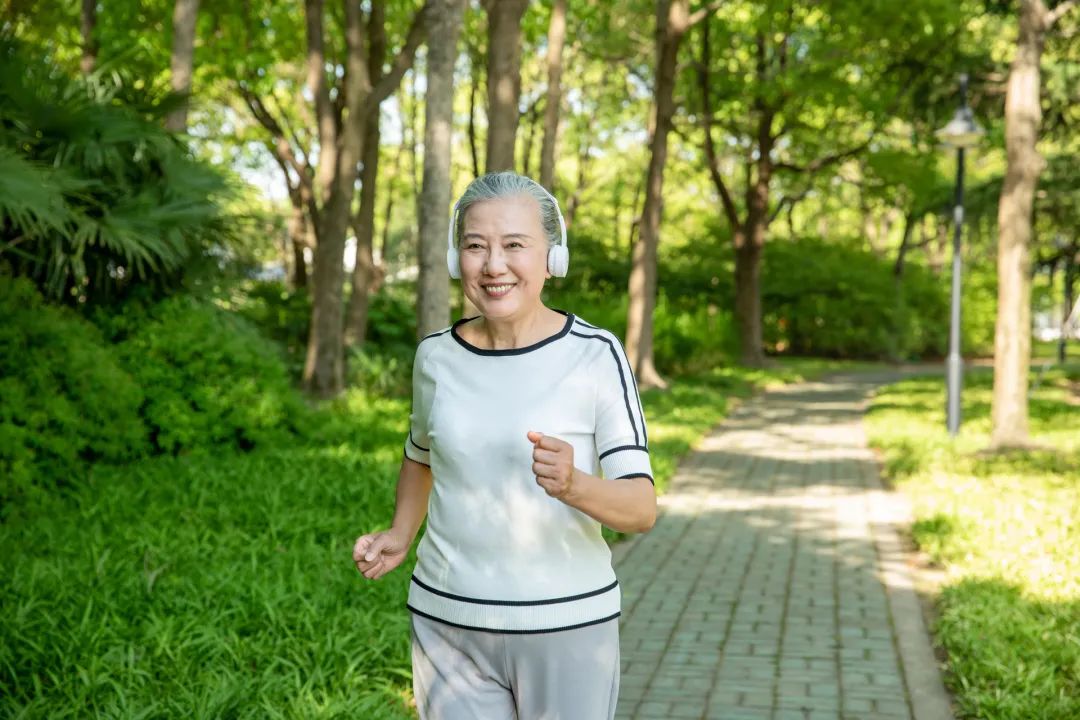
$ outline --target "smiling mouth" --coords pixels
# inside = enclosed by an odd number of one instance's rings
[[[490,297],[501,297],[507,295],[515,286],[515,284],[500,284],[498,285],[490,285],[482,286],[486,294]]]

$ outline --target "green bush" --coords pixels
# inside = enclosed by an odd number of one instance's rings
[[[255,281],[243,288],[242,297],[236,308],[239,313],[257,326],[261,333],[279,343],[284,349],[290,376],[298,379],[302,375],[308,339],[311,314],[311,300],[306,288],[292,289],[279,281]]]
[[[765,318],[763,330],[766,344],[779,352],[828,357],[898,359],[944,354],[948,323],[948,300],[938,279],[919,266],[909,266],[900,282],[893,275],[891,261],[855,247],[805,237],[795,242],[776,241],[766,246],[762,271],[762,299]]]
[[[149,309],[148,318],[117,346],[121,361],[146,392],[143,414],[155,447],[162,452],[175,453],[224,445],[247,449],[301,430],[306,408],[291,384],[280,349],[241,317],[189,296],[176,296]]]
[[[0,258],[6,258],[16,275],[29,277],[49,296],[67,302],[114,301],[125,296],[132,287],[149,286],[160,292],[180,286],[185,276],[208,265],[208,250],[229,234],[220,205],[229,190],[222,174],[192,158],[183,142],[161,127],[167,107],[155,107],[137,88],[143,79],[125,78],[120,71],[88,76],[70,76],[47,58],[48,53],[27,47],[0,29]]]
[[[148,449],[147,435],[138,412],[144,397],[139,386],[119,364],[96,327],[70,310],[47,305],[29,281],[0,276],[0,313],[4,318],[0,331],[0,497],[9,499],[34,487],[43,488],[72,481],[84,472],[87,462],[99,460],[117,462],[140,455]]]

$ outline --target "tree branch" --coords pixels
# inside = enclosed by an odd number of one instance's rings
[[[770,216],[768,221],[770,225],[781,213],[786,205],[793,207],[796,203],[805,199],[811,190],[805,189],[797,194],[792,196],[788,195],[784,195],[777,204]]]
[[[261,100],[241,82],[238,86],[245,103],[255,118],[271,135],[272,143],[268,143],[267,147],[281,164],[287,164],[299,177],[299,183],[304,184],[311,183],[308,174],[306,164],[299,161],[293,148],[290,144],[280,123],[265,106]]]
[[[701,22],[710,15],[721,7],[723,4],[722,0],[716,0],[699,9],[690,15],[688,19],[688,28],[693,26]]]
[[[396,55],[393,63],[388,73],[379,79],[368,98],[368,109],[379,106],[399,85],[403,76],[413,65],[417,49],[424,40],[426,32],[426,17],[431,11],[432,0],[427,0],[419,12],[414,16],[403,45]]]
[[[711,49],[709,39],[709,24],[707,21],[702,28],[702,45],[701,60],[698,66],[698,75],[699,83],[702,93],[702,119],[705,142],[705,149],[710,175],[721,198],[725,213],[733,230],[737,228],[739,224],[738,212],[732,197],[720,172],[719,165],[719,160],[712,137],[712,111],[710,93],[710,79]]]
[[[1066,0],[1056,6],[1053,10],[1049,10],[1044,18],[1045,27],[1048,31],[1059,20],[1066,14],[1076,7],[1078,0]]]
[[[799,173],[813,173],[827,166],[854,156],[866,149],[872,140],[868,139],[858,145],[841,152],[821,157],[803,166],[780,162],[774,163],[773,168],[777,170],[784,170]]]

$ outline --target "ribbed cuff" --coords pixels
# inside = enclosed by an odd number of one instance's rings
[[[653,476],[648,450],[637,446],[628,446],[609,450],[600,454],[600,462],[605,478],[614,479],[629,476]]]

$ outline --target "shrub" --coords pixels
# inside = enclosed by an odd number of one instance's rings
[[[84,471],[87,462],[98,460],[117,462],[140,455],[148,449],[146,430],[138,415],[143,396],[138,384],[122,368],[97,329],[71,310],[47,305],[29,281],[0,276],[0,313],[5,318],[0,327],[0,496],[9,499],[34,487],[53,487],[73,480]]]
[[[292,386],[279,348],[241,317],[189,296],[176,296],[150,309],[149,319],[118,345],[121,361],[146,392],[143,414],[156,449],[171,453],[223,445],[247,449],[303,429],[306,409]]]
[[[900,358],[942,354],[948,326],[947,297],[937,278],[919,266],[909,266],[900,283],[893,277],[890,261],[858,248],[804,237],[796,242],[775,241],[766,247],[762,272],[762,301],[765,315],[764,332],[766,344],[781,352],[830,357],[865,358]]]
[[[255,281],[244,288],[241,301],[235,306],[238,312],[258,327],[262,334],[283,346],[290,376],[296,379],[301,377],[306,354],[311,314],[311,300],[306,288],[292,289],[279,281]]]
[[[123,80],[121,73],[74,78],[30,48],[0,32],[0,257],[6,257],[17,275],[29,277],[50,297],[70,302],[114,301],[135,286],[148,285],[160,291],[179,286],[186,273],[207,263],[206,252],[228,234],[220,206],[228,191],[221,173],[191,157],[183,143],[160,126],[166,108],[144,104],[134,80]]]

